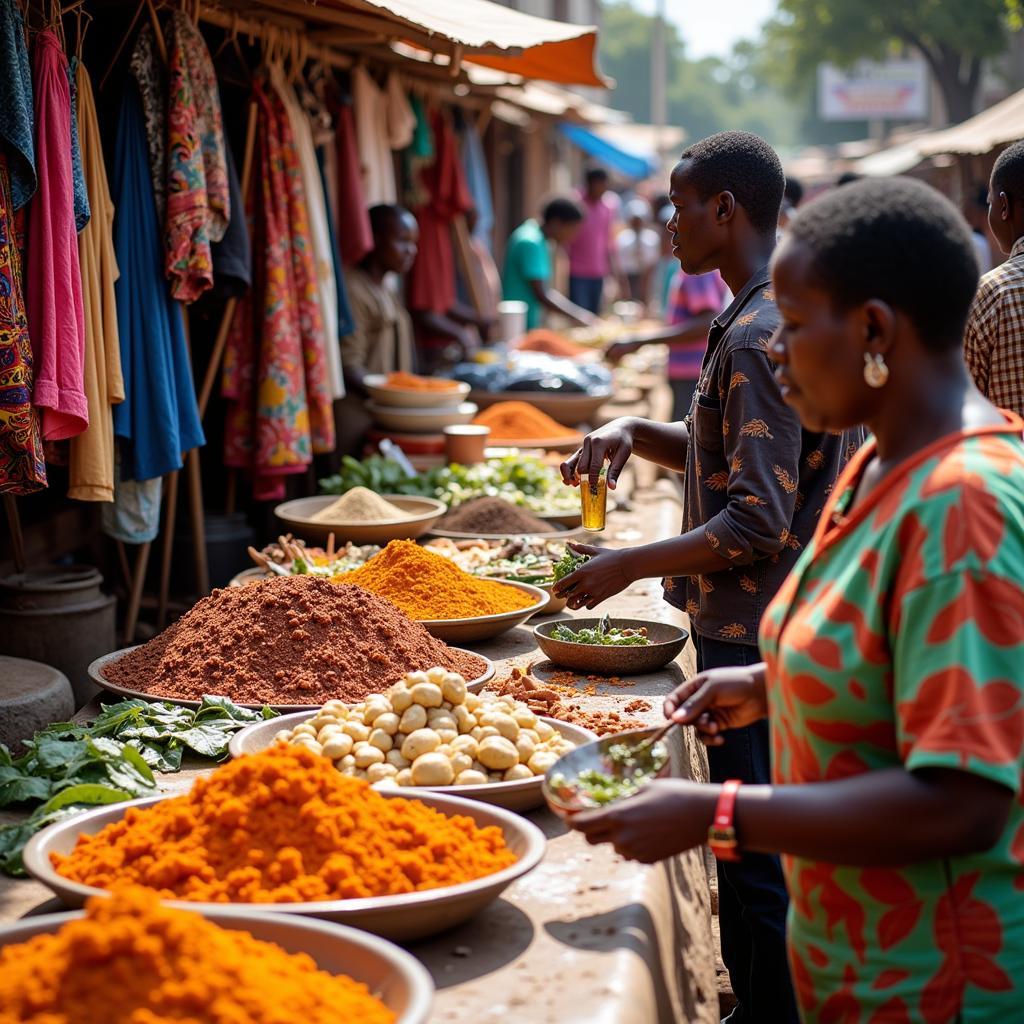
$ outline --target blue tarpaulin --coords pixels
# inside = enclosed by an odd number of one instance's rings
[[[642,179],[657,171],[658,163],[649,157],[624,150],[586,128],[573,123],[561,122],[558,126],[559,130],[569,141],[600,162],[628,177],[636,179]]]

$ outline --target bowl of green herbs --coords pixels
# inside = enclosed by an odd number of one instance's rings
[[[601,618],[573,618],[547,622],[534,627],[534,635],[540,649],[554,664],[573,670],[604,675],[637,675],[658,671],[680,654],[688,638],[687,631],[674,625],[641,619],[611,618],[607,615]]]

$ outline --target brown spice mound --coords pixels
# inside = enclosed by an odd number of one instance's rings
[[[495,692],[500,696],[511,696],[525,703],[534,713],[586,728],[600,736],[647,728],[650,724],[640,719],[627,717],[616,711],[608,711],[584,709],[582,705],[562,698],[579,696],[579,690],[560,684],[545,684],[514,667],[509,678],[499,683],[489,683],[486,688]],[[635,701],[626,707],[626,711],[651,710],[648,703],[644,709],[635,706],[647,702]]]
[[[499,497],[479,497],[466,502],[451,510],[435,524],[437,528],[452,532],[514,535],[552,532],[553,526],[529,512]]]
[[[642,713],[652,711],[652,706],[650,702],[642,699],[636,699],[627,704],[623,710],[627,713]]]
[[[441,666],[473,680],[483,673],[485,664],[479,656],[451,649],[384,599],[355,586],[339,587],[320,577],[300,575],[270,578],[247,587],[216,589],[157,637],[103,668],[105,677],[116,684],[155,696],[199,700],[205,694],[223,695],[238,703],[319,705],[331,699],[357,701],[396,682],[407,672]]]

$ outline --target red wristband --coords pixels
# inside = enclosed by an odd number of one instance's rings
[[[712,824],[708,831],[708,843],[712,852],[719,860],[730,861],[740,861],[737,838],[734,823],[736,796],[742,781],[734,779],[726,781],[723,785],[717,803]]]

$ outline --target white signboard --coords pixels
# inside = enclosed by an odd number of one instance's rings
[[[827,121],[868,120],[919,120],[927,118],[929,83],[927,66],[923,60],[893,60],[884,62],[863,61],[846,70],[824,63],[818,66],[819,117]]]

